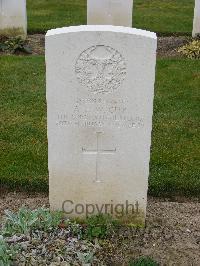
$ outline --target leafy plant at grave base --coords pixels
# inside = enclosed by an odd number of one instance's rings
[[[19,209],[18,213],[14,213],[10,211],[6,210],[5,212],[6,216],[6,220],[2,230],[4,235],[10,236],[10,235],[18,233],[21,234],[27,234],[31,232],[34,228],[40,229],[46,231],[51,230],[54,228],[58,227],[61,221],[62,217],[62,216],[61,212],[58,212],[50,213],[48,209],[42,208],[36,209],[38,210],[31,210],[23,207]]]
[[[41,208],[38,209],[34,211],[38,214],[37,215],[38,219],[35,225],[34,226],[35,228],[45,230],[43,231],[48,231],[58,227],[58,226],[61,222],[63,216],[62,212],[57,211],[55,212],[50,212],[49,209]]]
[[[64,221],[64,224],[61,223],[60,226],[61,228],[63,224],[65,229],[67,226],[69,233],[70,231],[70,235],[74,237],[76,236],[79,239],[83,238],[82,237],[82,226],[75,221],[68,220]]]
[[[82,253],[78,252],[77,255],[81,263],[81,265],[89,264],[92,263],[92,262],[94,258],[94,253],[91,252],[87,253]]]
[[[109,236],[113,233],[117,226],[119,222],[112,217],[113,216],[100,214],[101,215],[91,216],[86,219],[86,223],[87,225],[86,227],[84,236],[90,240],[94,239],[95,238],[99,238],[103,239]]]
[[[5,235],[10,235],[18,233],[25,234],[29,233],[30,230],[34,223],[36,223],[37,219],[37,215],[35,212],[31,212],[31,211],[25,208],[20,208],[19,212],[17,213],[13,213],[12,211],[6,210],[5,213],[6,217],[6,221],[3,229]]]
[[[193,41],[186,45],[185,45],[178,49],[178,52],[182,54],[188,58],[193,59],[200,59],[200,40],[193,40]]]
[[[140,258],[133,261],[131,261],[129,262],[129,266],[159,266],[159,264],[149,257],[140,257]]]
[[[12,53],[16,53],[14,52],[20,51],[29,54],[31,54],[31,48],[26,45],[24,40],[20,37],[16,37],[14,38],[4,39],[4,40],[2,39],[0,43],[0,51],[5,52]]]
[[[9,246],[5,241],[2,235],[0,235],[0,266],[9,266],[12,260],[17,253],[17,246],[13,247],[14,246]]]

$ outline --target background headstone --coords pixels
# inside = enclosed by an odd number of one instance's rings
[[[192,36],[194,37],[198,35],[200,35],[200,0],[195,0],[194,18],[193,23],[193,29]]]
[[[132,27],[132,16],[133,4],[133,0],[87,0],[87,24],[90,25],[108,25],[123,26]]]
[[[26,38],[27,30],[27,25],[26,4],[26,0],[0,0],[0,35],[9,36],[13,37],[16,36],[21,36],[22,38]]]
[[[64,210],[72,216],[84,216],[89,208],[91,213],[97,213],[98,209],[105,213],[109,212],[114,215],[119,214],[121,208],[125,209],[128,203],[129,209],[123,215],[124,220],[128,217],[135,223],[144,224],[147,198],[151,137],[153,105],[156,53],[157,42],[155,33],[124,27],[108,26],[80,26],[52,30],[48,31],[46,37],[47,94],[48,124],[48,156],[50,191],[50,204],[52,210],[60,210],[64,205]],[[134,205],[135,211],[133,214],[130,204]],[[73,212],[68,211],[73,206]],[[111,206],[105,207],[105,203]]]

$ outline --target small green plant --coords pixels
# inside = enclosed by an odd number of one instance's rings
[[[30,54],[31,52],[31,48],[26,45],[24,40],[20,37],[16,37],[14,38],[7,38],[3,40],[1,40],[0,45],[0,51],[5,52],[11,53],[15,53],[15,52],[19,51]]]
[[[18,212],[19,213],[14,213],[8,210],[5,211],[6,219],[6,221],[3,229],[5,235],[10,235],[18,233],[25,234],[27,234],[30,230],[30,229],[36,222],[38,218],[37,215],[37,213],[33,211],[31,211],[25,208],[20,208]]]
[[[82,237],[82,229],[81,225],[76,222],[77,221],[68,220],[66,221],[64,221],[64,227],[67,227],[69,229],[71,236],[75,237],[75,236],[79,238],[80,240]]]
[[[188,44],[183,46],[178,49],[178,52],[187,57],[187,58],[194,59],[200,59],[200,40],[194,40]]]
[[[17,252],[17,247],[14,248],[13,246],[9,246],[5,241],[2,235],[0,235],[0,266],[8,266],[10,265],[12,260],[16,254]]]
[[[129,266],[159,266],[159,264],[149,257],[140,257],[140,258],[133,261],[130,261]]]
[[[23,207],[22,206],[17,213],[13,213],[13,212],[7,210],[5,211],[6,217],[5,223],[3,227],[4,236],[5,235],[10,235],[18,233],[23,234],[27,234],[31,232],[31,230],[35,228],[40,229],[47,231],[52,229],[58,226],[61,221],[62,216],[62,212],[58,212],[50,213],[49,209],[41,208],[35,210],[31,210]]]
[[[90,265],[92,262],[94,258],[94,254],[92,252],[84,253],[79,253],[81,252],[77,253],[77,255],[79,259],[79,260],[81,263],[81,265]]]
[[[87,226],[86,227],[85,233],[85,237],[91,240],[95,238],[98,238],[103,239],[107,237],[112,234],[116,227],[118,223],[112,216],[100,214],[101,215],[92,216],[88,217],[86,221]]]
[[[40,229],[46,231],[53,230],[51,229],[57,228],[61,221],[63,216],[62,212],[57,211],[55,212],[50,212],[49,209],[42,208],[38,208],[40,209],[35,210],[35,212],[38,218],[35,224],[34,225],[35,228]]]

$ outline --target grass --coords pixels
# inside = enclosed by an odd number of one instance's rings
[[[173,59],[163,60],[158,60],[155,93],[152,148],[150,179],[150,194],[161,196],[166,194],[169,195],[177,194],[182,195],[193,195],[200,196],[200,141],[199,137],[200,131],[200,121],[199,117],[200,111],[200,107],[199,103],[200,97],[199,91],[200,77],[200,61],[196,60],[179,60]]]
[[[86,0],[56,0],[58,1],[50,0],[27,0],[28,24],[28,31],[32,33],[43,32],[47,31],[48,29],[67,26],[76,25],[86,24]]]
[[[161,33],[162,34],[191,34],[194,8],[194,0],[134,0],[133,27],[145,29]],[[86,4],[87,0],[34,0],[36,1],[29,0],[27,1],[28,19],[28,31],[31,33],[45,32],[49,29],[59,27],[74,25],[86,24]]]
[[[200,129],[200,123],[199,115],[200,111],[199,98],[200,70],[200,61],[197,60],[159,59],[157,63],[157,72],[156,79],[153,132],[149,190],[151,195],[160,196],[177,194],[179,195],[196,196],[200,196],[200,165],[199,161],[200,153],[200,141],[199,137]],[[1,124],[0,149],[1,153],[0,164],[0,178],[2,185],[11,188],[22,188],[28,190],[44,191],[48,190],[47,152],[46,125],[45,80],[45,65],[43,56],[18,57],[12,56],[2,56],[0,59],[0,74],[1,111],[0,116]]]
[[[44,57],[5,57],[1,56],[0,59],[1,73],[0,77],[1,109],[0,117],[1,125],[0,164],[1,166],[0,175],[2,182],[6,184],[10,187],[16,187],[20,186],[25,187],[33,187],[38,190],[45,190],[47,182],[47,150],[46,127],[46,123],[45,80],[44,74],[45,70]]]
[[[135,5],[133,23],[134,27],[139,28],[145,29],[160,33],[169,35],[170,34],[187,34],[191,35],[192,31],[192,27],[194,8],[194,0],[135,0]]]

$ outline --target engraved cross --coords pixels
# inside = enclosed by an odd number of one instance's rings
[[[82,148],[83,155],[84,154],[96,155],[96,173],[95,182],[101,182],[101,179],[99,177],[99,156],[102,155],[114,155],[112,154],[116,153],[116,148],[112,150],[113,149],[108,150],[110,149],[100,149],[99,145],[99,141],[100,135],[104,132],[96,132],[96,149],[92,150],[88,150],[84,148]]]

